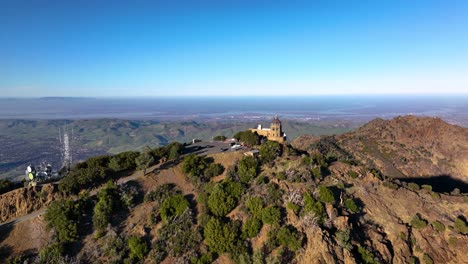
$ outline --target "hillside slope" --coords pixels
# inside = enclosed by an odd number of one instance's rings
[[[146,175],[137,172],[132,180],[127,182],[116,180],[120,185],[106,183],[96,196],[81,195],[71,208],[81,213],[68,215],[54,211],[63,218],[53,229],[44,229],[48,217],[32,219],[10,227],[0,237],[0,258],[36,261],[56,260],[80,263],[303,263],[468,263],[468,226],[466,220],[468,209],[468,195],[464,193],[442,193],[427,185],[421,186],[381,176],[370,165],[381,165],[379,160],[371,163],[373,156],[359,156],[360,163],[353,161],[351,156],[357,156],[358,150],[350,147],[357,134],[379,142],[380,138],[369,135],[393,135],[403,123],[409,125],[401,131],[413,131],[412,141],[404,141],[405,135],[395,136],[395,140],[401,140],[410,146],[400,151],[405,154],[412,149],[418,149],[419,136],[434,137],[421,145],[442,156],[445,150],[438,145],[438,136],[443,137],[437,129],[442,126],[457,137],[463,137],[465,131],[439,123],[426,129],[431,120],[417,118],[412,125],[411,117],[403,117],[404,122],[397,120],[386,121],[376,120],[355,132],[336,137],[307,137],[308,151],[303,152],[290,146],[267,142],[258,147],[263,155],[257,159],[243,155],[240,151],[230,151],[202,156],[188,156],[168,162],[164,161]],[[0,198],[11,199],[16,194],[38,192],[33,188],[5,193]],[[63,242],[59,239],[70,225],[80,231]],[[225,168],[215,173],[209,170],[214,164]],[[116,207],[102,210],[105,200]],[[50,207],[67,205],[59,201],[51,203]],[[101,225],[103,211],[109,215]],[[29,246],[23,246],[28,241],[35,241]],[[38,230],[29,233],[23,230]],[[51,190],[52,195],[59,191]]]

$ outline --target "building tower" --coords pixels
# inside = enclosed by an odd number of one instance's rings
[[[280,120],[279,120],[277,115],[276,115],[271,124],[271,128],[270,126],[271,132],[271,136],[274,137],[278,137],[276,138],[282,137],[283,133],[282,134],[281,124]]]

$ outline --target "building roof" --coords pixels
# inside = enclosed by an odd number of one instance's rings
[[[279,120],[277,115],[276,115],[272,122],[272,124],[281,124],[281,121]]]

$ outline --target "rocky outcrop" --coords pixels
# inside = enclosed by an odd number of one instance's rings
[[[5,222],[11,219],[19,217],[37,210],[49,204],[59,196],[55,185],[51,184],[44,184],[46,185],[31,187],[27,187],[14,190],[4,194],[0,195],[0,222]]]

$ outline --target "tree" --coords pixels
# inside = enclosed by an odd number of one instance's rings
[[[222,135],[217,135],[219,136],[215,136],[213,139],[213,140],[218,141],[225,141],[226,140],[226,136]]]
[[[358,211],[358,207],[354,201],[353,199],[348,199],[346,200],[345,201],[345,207],[353,213],[356,213]]]
[[[321,202],[328,203],[334,203],[335,201],[335,199],[333,193],[330,189],[323,185],[321,185],[318,187],[319,193],[319,197],[318,197]]]
[[[143,169],[143,175],[146,175],[146,171],[149,166],[155,162],[153,155],[151,153],[151,149],[147,148],[146,150],[141,153],[140,154],[135,160],[135,162],[137,166],[139,169]]]
[[[262,224],[260,220],[259,221],[257,217],[249,217],[246,221],[242,226],[242,236],[245,240],[247,238],[252,238],[258,235],[259,232],[262,226]]]
[[[261,159],[263,163],[269,163],[275,160],[275,158],[281,156],[283,151],[282,146],[280,143],[274,141],[270,141],[268,140],[262,144],[259,152]]]
[[[116,203],[119,199],[118,189],[117,185],[113,182],[109,181],[106,186],[106,187],[102,189],[98,192],[98,196],[99,200],[95,206],[93,212],[94,210],[93,219],[93,225],[96,230],[100,233],[102,231],[106,229],[109,223],[113,212],[116,207]]]
[[[130,258],[132,259],[136,259],[140,260],[144,259],[144,258],[149,251],[148,247],[146,242],[139,237],[135,236],[131,236],[128,240],[128,247],[130,251]]]
[[[47,228],[54,228],[56,232],[57,236],[57,240],[60,242],[75,242],[78,238],[78,226],[79,218],[81,214],[79,204],[69,199],[60,199],[62,200],[57,200],[51,203],[47,209],[44,218],[47,223]]]
[[[261,215],[263,207],[263,202],[261,198],[259,197],[250,197],[245,201],[245,205],[252,214],[257,217],[261,217]]]
[[[325,216],[325,211],[323,206],[321,202],[317,201],[315,201],[311,195],[307,192],[303,194],[304,205],[303,212],[304,214],[308,214],[309,212],[313,212],[316,217],[318,218],[318,222],[319,224],[323,224]]]
[[[241,142],[242,142],[247,145],[252,146],[258,145],[260,142],[260,138],[258,134],[248,130],[246,131],[241,131],[235,134],[234,137],[236,139]]]
[[[247,156],[240,160],[237,167],[238,169],[238,174],[240,182],[244,183],[248,183],[257,176],[258,168],[258,164],[257,159],[251,156]]]
[[[169,197],[164,200],[161,206],[160,211],[161,219],[165,220],[166,221],[170,218],[174,216],[179,216],[189,207],[189,203],[188,202],[183,195],[179,194],[175,194],[175,195]]]
[[[207,163],[205,159],[202,157],[198,156],[195,154],[190,154],[184,158],[182,165],[182,169],[184,173],[191,174],[189,175],[198,177],[201,176],[204,172],[205,168],[207,167]]]
[[[235,246],[238,239],[238,227],[231,222],[225,224],[222,221],[215,217],[212,217],[208,222],[204,229],[204,233],[205,241],[210,250],[219,253],[223,253],[232,250]]]
[[[261,215],[262,221],[264,224],[279,225],[281,220],[281,213],[279,208],[275,206],[271,206],[264,208]]]
[[[136,167],[135,159],[139,156],[139,153],[134,151],[126,151],[128,152],[123,152],[111,157],[109,161],[109,168],[110,168],[115,171],[121,171],[126,170],[133,169],[137,168]]]
[[[212,163],[206,168],[204,173],[206,177],[211,178],[215,176],[221,175],[223,173],[224,169],[224,167],[220,164],[216,163]]]
[[[208,206],[210,210],[214,215],[219,216],[224,216],[234,209],[237,203],[236,199],[229,192],[224,189],[222,184],[217,184],[211,193],[208,198]]]
[[[294,227],[290,226],[283,226],[281,227],[280,227],[276,234],[276,242],[280,245],[286,247],[292,251],[296,251],[297,250],[301,247],[302,241],[301,236],[297,230]]]

